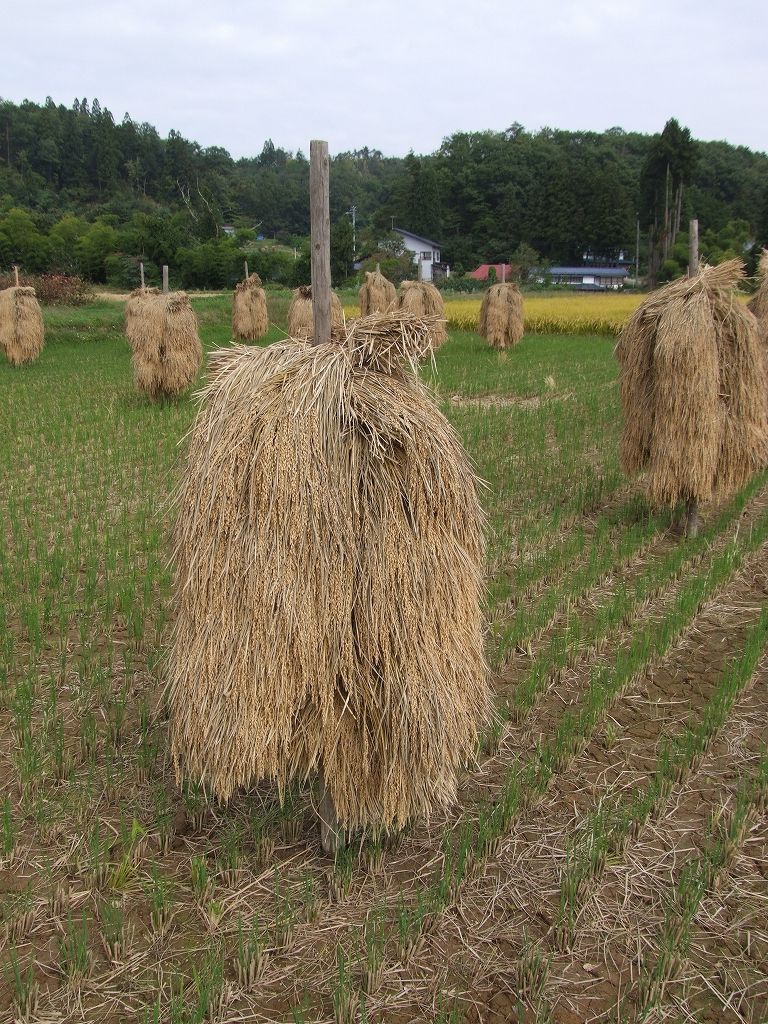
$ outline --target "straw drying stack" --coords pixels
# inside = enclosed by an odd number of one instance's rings
[[[202,347],[198,334],[198,321],[187,296],[183,291],[146,296],[140,329],[133,331],[133,367],[136,386],[153,400],[178,395],[188,388],[194,379],[202,361]]]
[[[159,289],[155,287],[145,288],[134,289],[126,300],[124,312],[124,329],[127,341],[132,351],[138,346],[145,344],[144,339],[149,315],[148,313],[153,297],[160,295]]]
[[[656,503],[673,505],[683,500],[704,501],[717,492],[728,493],[742,486],[750,476],[765,465],[768,452],[768,424],[766,420],[766,377],[754,318],[737,300],[732,289],[744,275],[741,261],[732,260],[715,267],[704,267],[695,278],[683,278],[652,293],[638,308],[622,332],[616,350],[620,365],[620,387],[625,420],[620,455],[626,473],[647,471],[649,496]]]
[[[479,334],[486,339],[491,347],[501,349],[511,347],[519,342],[524,332],[523,299],[520,291],[514,283],[499,283],[491,286],[486,292],[481,306],[479,324]]]
[[[265,290],[261,286],[261,280],[258,274],[252,273],[244,281],[237,283],[233,297],[232,330],[233,338],[249,341],[254,341],[266,335],[268,328],[268,316]]]
[[[395,307],[397,300],[397,293],[395,287],[380,271],[366,272],[366,279],[359,291],[359,300],[361,316],[365,317],[376,312],[385,312]]]
[[[481,615],[484,547],[475,476],[458,439],[410,366],[429,351],[431,324],[396,312],[358,320],[344,343],[310,346],[291,340],[261,349],[235,347],[204,389],[179,492],[176,531],[175,626],[168,668],[172,750],[178,772],[204,780],[216,798],[227,800],[238,787],[271,778],[282,788],[321,768],[342,827],[397,825],[455,799],[457,770],[473,756],[479,728],[489,714],[490,700]]]
[[[312,303],[312,291],[311,286],[299,286],[294,292],[287,314],[288,333],[291,338],[302,340],[312,339],[314,329]],[[345,337],[345,323],[343,307],[336,293],[331,292],[331,317],[332,323],[331,330],[332,340],[339,342]]]
[[[749,302],[747,307],[754,315],[758,322],[759,335],[765,356],[768,360],[768,249],[764,249],[761,255],[759,265],[760,281],[758,289]]]
[[[427,282],[402,281],[398,295],[398,308],[405,310],[415,317],[437,317],[431,332],[432,350],[438,350],[447,339],[444,304],[440,291],[432,284]]]
[[[10,363],[17,366],[29,363],[37,359],[44,345],[44,326],[41,312],[33,287],[18,286],[0,290],[0,348],[5,354]]]

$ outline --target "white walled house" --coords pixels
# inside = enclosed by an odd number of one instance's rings
[[[411,253],[417,268],[419,280],[433,281],[433,264],[440,264],[440,248],[438,243],[401,228],[396,227],[392,230],[401,236],[406,250]]]

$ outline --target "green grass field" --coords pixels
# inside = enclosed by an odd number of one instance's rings
[[[218,808],[196,786],[177,787],[168,757],[162,694],[171,579],[169,502],[195,408],[194,398],[152,406],[134,390],[120,302],[104,301],[80,310],[45,310],[46,346],[38,363],[17,370],[0,360],[0,855],[0,1020],[187,1023],[208,1021],[543,1022],[674,1020],[758,1023],[768,1018],[768,778],[765,651],[768,640],[768,477],[760,477],[733,498],[705,507],[700,538],[684,542],[671,531],[671,512],[647,508],[640,483],[625,481],[617,461],[621,419],[611,338],[532,335],[508,353],[492,352],[475,333],[455,333],[424,373],[483,477],[488,524],[488,642],[500,717],[463,779],[459,806],[386,842],[365,835],[332,863],[320,853],[308,787],[291,791],[282,807],[267,784]],[[194,300],[206,351],[229,342],[229,296]],[[286,302],[278,298],[270,309],[276,325],[284,324]]]

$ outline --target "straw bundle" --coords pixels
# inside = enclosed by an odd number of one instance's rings
[[[233,298],[232,331],[234,338],[250,341],[254,341],[266,335],[269,323],[265,290],[261,287],[261,278],[254,273],[236,286]]]
[[[182,291],[146,297],[143,317],[139,318],[141,329],[134,332],[133,362],[135,385],[153,400],[178,395],[191,384],[202,362],[202,347],[198,334],[198,322],[187,295]]]
[[[415,317],[438,317],[431,332],[431,339],[433,351],[439,349],[447,339],[444,304],[442,296],[439,291],[433,284],[426,282],[402,281],[398,295],[398,308],[405,310]]]
[[[744,275],[741,261],[732,260],[715,267],[704,267],[696,277],[680,279],[650,295],[638,308],[622,332],[616,350],[620,365],[620,388],[625,420],[620,455],[626,473],[647,470],[650,500],[671,506],[683,500],[696,502],[709,499],[715,492],[728,493],[739,487],[766,462],[768,451],[768,425],[765,408],[766,377],[753,316],[737,302],[732,289]]]
[[[491,286],[485,293],[481,307],[479,323],[479,334],[488,341],[491,347],[501,349],[511,347],[519,342],[524,333],[523,300],[521,292],[514,283],[500,283]]]
[[[175,627],[168,668],[172,751],[177,770],[203,779],[218,798],[226,801],[237,787],[268,777],[280,788],[321,768],[342,826],[397,825],[455,799],[457,770],[473,755],[479,726],[489,714],[490,700],[481,615],[484,546],[475,477],[458,439],[408,364],[427,354],[431,324],[396,312],[358,320],[344,344],[309,346],[291,340],[262,349],[235,347],[204,390],[179,492],[176,530]]]
[[[380,271],[366,272],[366,279],[359,291],[359,300],[361,316],[365,317],[372,313],[379,312],[385,312],[395,307],[397,300],[397,293],[395,287]]]
[[[311,286],[299,286],[294,292],[288,311],[287,319],[288,333],[291,338],[302,340],[307,340],[313,337],[314,330],[312,304],[312,291]],[[343,307],[336,293],[331,292],[331,335],[333,341],[341,341],[345,334],[345,321]]]
[[[132,351],[137,345],[142,346],[144,343],[142,335],[146,328],[149,307],[153,297],[160,294],[159,288],[154,287],[133,289],[126,301],[124,311],[124,329],[127,341]]]
[[[41,312],[33,287],[18,286],[0,290],[0,348],[5,354],[10,363],[17,366],[29,363],[37,359],[44,345],[44,326]]]
[[[768,358],[768,249],[764,249],[761,255],[759,265],[760,283],[756,292],[748,303],[748,308],[757,319],[760,339],[765,354]]]

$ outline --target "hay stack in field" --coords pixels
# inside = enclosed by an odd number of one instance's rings
[[[216,798],[227,800],[237,788],[268,778],[283,787],[321,769],[342,827],[399,825],[455,799],[457,771],[473,756],[479,728],[490,713],[490,692],[483,650],[483,523],[473,471],[454,431],[417,378],[411,364],[428,353],[430,324],[397,312],[358,320],[343,344],[307,345],[291,340],[262,349],[235,347],[204,390],[179,491],[176,529],[175,624],[169,663],[170,740],[177,771],[204,780]]]
[[[267,334],[269,323],[265,290],[261,286],[262,282],[258,274],[252,273],[248,278],[236,285],[233,297],[232,326],[233,337],[241,340],[254,341]]]
[[[759,266],[760,283],[758,289],[748,303],[748,308],[757,319],[760,338],[766,358],[768,358],[768,249],[764,249],[760,257]]]
[[[710,499],[715,492],[729,493],[743,485],[750,476],[765,465],[768,454],[768,422],[766,418],[766,378],[754,317],[737,301],[733,288],[743,276],[743,265],[736,259],[713,267],[704,267],[694,278],[682,278],[654,292],[639,306],[622,332],[615,351],[620,362],[620,382],[624,419],[621,453],[622,467],[630,474],[647,471],[649,497],[656,503],[674,505],[681,501],[694,502]]]
[[[501,349],[511,347],[519,342],[524,332],[523,301],[521,292],[514,283],[499,283],[491,286],[485,293],[481,307],[479,322],[479,334],[488,341],[491,347]]]
[[[312,305],[312,291],[311,286],[300,286],[294,290],[293,297],[288,310],[287,319],[288,333],[291,338],[299,340],[307,340],[313,337],[314,329]],[[345,337],[345,320],[343,307],[336,293],[331,292],[331,328],[332,340],[339,342]]]
[[[149,306],[153,297],[160,295],[160,290],[155,287],[133,289],[126,301],[124,311],[124,329],[127,342],[132,350],[138,345],[142,344],[142,332],[146,330],[146,324]]]
[[[134,377],[137,388],[147,394],[152,400],[180,395],[192,383],[202,362],[202,347],[198,333],[198,321],[185,292],[173,292],[147,296],[140,328],[134,334],[133,357]]]
[[[376,312],[385,312],[395,307],[397,300],[397,293],[395,287],[380,271],[366,272],[366,279],[359,291],[359,301],[362,318]]]
[[[439,349],[447,339],[444,304],[442,296],[438,289],[429,282],[406,281],[401,283],[398,295],[398,308],[406,311],[417,318],[428,317],[437,317],[431,332],[431,338],[433,351]]]
[[[32,287],[16,286],[0,290],[0,348],[5,354],[9,362],[16,366],[30,363],[37,359],[44,345],[44,326],[40,307]]]

